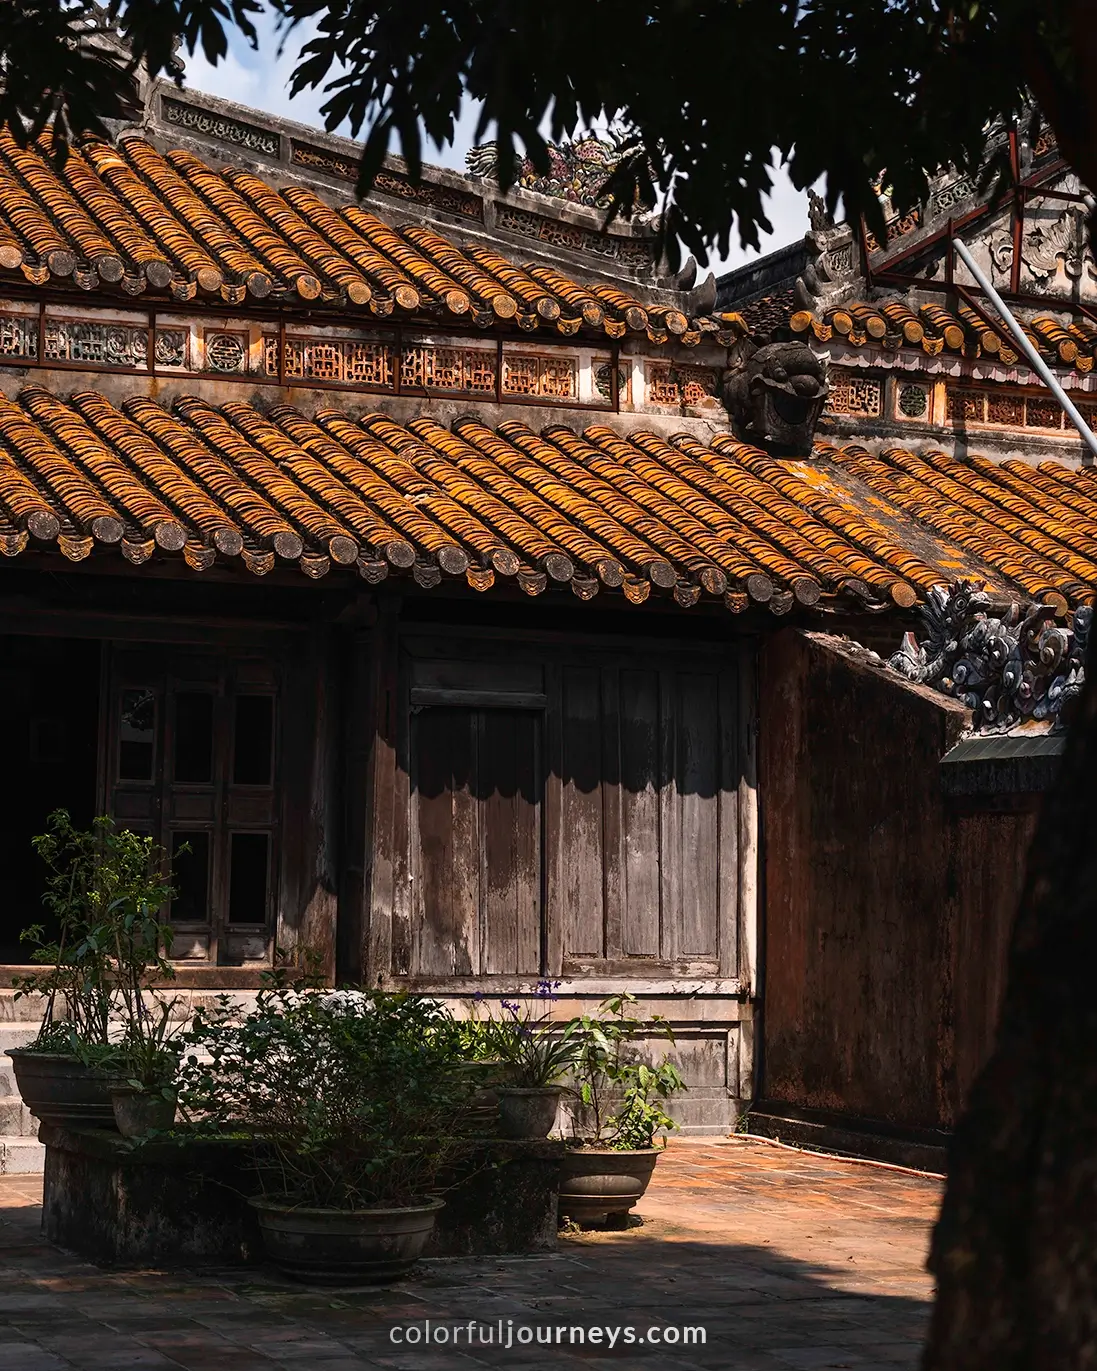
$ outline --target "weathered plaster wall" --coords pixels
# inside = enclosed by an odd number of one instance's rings
[[[834,639],[789,629],[771,640],[762,654],[760,760],[765,904],[764,1099],[917,1129],[950,1127],[993,1038],[1010,926],[1034,819],[1031,814],[961,814],[949,809],[939,789],[938,760],[964,726],[966,711],[957,703],[858,661]]]

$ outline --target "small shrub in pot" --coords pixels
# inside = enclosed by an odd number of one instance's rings
[[[213,1011],[196,1014],[182,1076],[181,1102],[198,1131],[244,1134],[253,1140],[263,1193],[253,1199],[270,1258],[287,1273],[314,1282],[356,1283],[392,1279],[406,1271],[420,1255],[442,1202],[434,1193],[440,1173],[452,1170],[470,1145],[460,1126],[474,1084],[453,1067],[461,1057],[457,1025],[438,1004],[426,998],[379,991],[299,989],[280,986],[261,992],[254,1010],[237,1023],[227,999]]]
[[[165,869],[163,851],[149,839],[117,827],[109,817],[98,817],[88,830],[76,830],[67,812],[59,810],[50,815],[47,832],[34,838],[34,847],[49,869],[43,902],[55,918],[57,936],[48,938],[43,925],[33,925],[21,935],[43,970],[16,979],[17,996],[38,994],[46,1001],[41,1032],[27,1048],[9,1050],[24,1102],[41,1121],[63,1127],[113,1127],[114,1115],[110,1094],[111,1077],[120,1070],[118,1032],[128,1041],[149,1015],[150,982],[170,980],[174,973],[166,958],[171,946],[171,928],[160,922],[159,912],[172,893],[170,884],[160,873]]]

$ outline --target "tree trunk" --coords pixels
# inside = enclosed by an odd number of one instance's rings
[[[934,1371],[1097,1371],[1097,653],[1091,632],[1084,689],[1072,721],[1059,777],[1042,810],[1011,946],[1007,985],[994,1053],[975,1084],[952,1143],[946,1194],[928,1262],[939,1286],[923,1368]]]

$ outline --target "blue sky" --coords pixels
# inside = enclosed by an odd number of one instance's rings
[[[287,85],[302,38],[292,39],[280,58],[270,19],[261,25],[261,42],[258,54],[241,41],[232,41],[227,59],[213,68],[197,53],[186,59],[186,84],[195,89],[320,128],[324,125],[319,110],[325,99],[319,91],[307,91],[290,100]],[[807,195],[796,191],[785,176],[778,171],[768,213],[775,230],[757,252],[734,247],[729,257],[709,263],[716,274],[800,238],[808,228]],[[470,105],[461,115],[452,145],[425,153],[429,161],[463,171],[465,155],[474,140],[476,109]]]

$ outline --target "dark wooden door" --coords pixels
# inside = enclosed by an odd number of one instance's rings
[[[491,975],[536,975],[542,970],[544,954],[543,908],[541,715],[536,711],[425,706],[415,709],[412,720],[412,975],[421,978]]]

